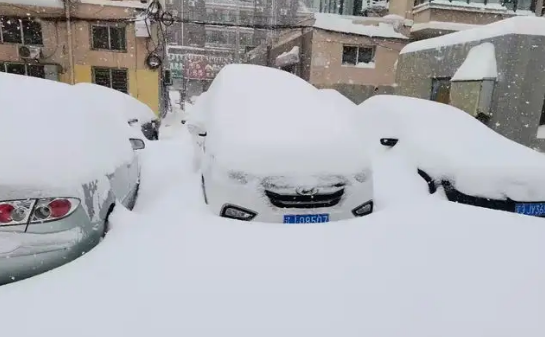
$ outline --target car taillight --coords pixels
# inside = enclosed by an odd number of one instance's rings
[[[77,198],[43,198],[41,199],[29,199],[4,201],[0,202],[0,226],[13,225],[19,225],[33,223],[37,223],[58,220],[67,216],[76,210],[80,202]]]

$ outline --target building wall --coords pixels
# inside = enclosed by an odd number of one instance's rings
[[[392,93],[395,80],[395,65],[400,51],[408,41],[377,39],[367,37],[315,30],[312,46],[312,62],[310,78],[310,82],[320,88],[334,88],[358,104],[378,92],[383,93]],[[361,68],[354,66],[342,65],[343,45],[368,46],[376,46],[375,63],[375,68]]]
[[[313,55],[310,83],[317,85],[330,85],[340,83],[344,83],[364,85],[394,85],[395,76],[394,65],[398,57],[400,51],[406,43],[405,41],[374,39],[368,37],[336,33],[319,30],[315,30],[313,37],[312,51]],[[361,68],[354,66],[341,65],[344,44],[345,45],[364,46],[376,46],[375,63],[375,68]]]
[[[128,86],[129,94],[146,104],[155,112],[159,114],[159,71],[149,69],[145,64],[145,60],[148,54],[146,43],[147,38],[136,38],[134,24],[130,23],[126,24],[126,52],[95,50],[91,49],[91,23],[97,21],[90,19],[72,20],[72,28],[73,74],[75,83],[84,82],[92,82],[92,67],[126,68],[128,72]],[[64,17],[64,12],[59,12],[55,9],[46,9],[41,21],[43,40],[43,58],[39,60],[40,64],[58,65],[58,80],[68,83],[71,81],[72,70],[70,64],[67,23],[63,20],[58,19]],[[120,7],[84,6],[73,8],[73,16],[84,17],[86,13],[96,13],[98,9],[102,17],[110,19],[124,17],[132,15],[126,8]],[[18,44],[6,44],[0,44],[0,61],[22,62],[17,53]],[[24,17],[27,10],[22,8],[18,11],[11,9],[10,15]]]
[[[452,77],[456,71],[462,64],[471,48],[483,42],[490,42],[495,45],[498,75],[491,103],[491,120],[487,123],[489,127],[501,134],[524,145],[535,147],[545,150],[545,141],[536,138],[543,103],[545,96],[545,60],[542,56],[545,52],[545,37],[539,37],[516,35],[509,35],[480,41],[434,49],[427,50],[401,55],[398,62],[396,75],[396,93],[402,95],[430,99],[432,78],[444,78]]]

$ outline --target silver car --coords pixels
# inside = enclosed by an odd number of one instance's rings
[[[108,219],[116,204],[120,204],[130,209],[134,206],[139,188],[140,166],[137,154],[133,159],[110,174],[100,177],[71,190],[62,189],[56,190],[48,190],[3,186],[0,191],[0,230],[3,234],[0,238],[0,285],[30,277],[57,267],[73,260],[84,254],[97,245],[108,230]],[[145,145],[141,139],[130,139],[134,150],[144,149]],[[108,196],[101,202],[97,203],[103,199],[99,194]]]
[[[146,147],[141,132],[136,134],[115,109],[111,111],[93,104],[94,97],[75,92],[71,86],[50,81],[0,73],[0,141],[5,149],[0,178],[0,285],[34,276],[55,268],[80,257],[98,244],[109,228],[109,217],[115,207],[133,208],[138,193],[140,178],[140,165],[138,151]],[[31,93],[34,99],[21,102],[20,98]]]

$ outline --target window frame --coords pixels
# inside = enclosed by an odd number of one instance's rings
[[[368,64],[375,63],[376,61],[376,56],[377,46],[375,45],[363,45],[344,44],[342,45],[341,64],[343,66],[354,67],[358,65],[358,61],[360,53],[360,49],[370,49],[372,52],[372,57],[371,61],[367,62],[363,62],[363,63]],[[345,48],[356,48],[355,63],[344,63]]]
[[[42,25],[39,21],[33,20],[30,18],[22,18],[14,16],[0,16],[0,22],[5,19],[12,20],[17,20],[20,33],[20,41],[16,42],[5,41],[4,36],[4,31],[1,23],[0,26],[0,44],[14,44],[30,46],[37,46],[42,47],[44,46],[43,29]],[[40,43],[26,43],[25,38],[25,31],[24,26],[25,28],[24,22],[35,23],[39,25]]]
[[[93,23],[89,25],[90,43],[90,49],[97,51],[105,51],[121,53],[127,53],[128,48],[127,43],[128,45],[127,32],[127,24],[122,24],[114,23],[116,24],[99,22],[100,23]],[[95,48],[95,38],[93,32],[95,27],[100,27],[107,28],[108,34],[108,48]],[[122,29],[124,33],[124,49],[112,49],[112,44],[111,29],[113,28],[118,29]]]
[[[1,72],[13,74],[16,74],[14,73],[7,72],[7,65],[10,64],[19,65],[23,65],[25,70],[25,74],[21,76],[27,76],[32,77],[41,78],[45,79],[46,77],[45,64],[32,64],[21,62],[1,61],[0,62],[0,72]],[[29,67],[41,67],[43,71],[44,75],[44,77],[40,77],[32,76],[29,75]]]
[[[99,70],[107,70],[108,72],[109,80],[109,84],[108,88],[127,94],[129,94],[130,90],[129,85],[129,73],[128,68],[124,68],[120,67],[119,68],[109,67],[93,66],[91,67],[92,83],[94,84],[101,85],[96,83],[96,71]],[[112,71],[124,71],[126,76],[126,92],[113,88],[113,76]]]

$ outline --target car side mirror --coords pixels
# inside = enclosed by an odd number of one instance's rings
[[[381,145],[389,147],[393,147],[398,143],[398,139],[394,138],[381,138],[380,141]]]
[[[134,151],[135,150],[140,150],[145,148],[145,142],[141,139],[134,138],[130,138],[129,140]]]
[[[205,130],[201,127],[193,124],[189,124],[188,127],[189,132],[194,135],[200,136],[201,137],[205,137],[207,134],[206,130]]]

